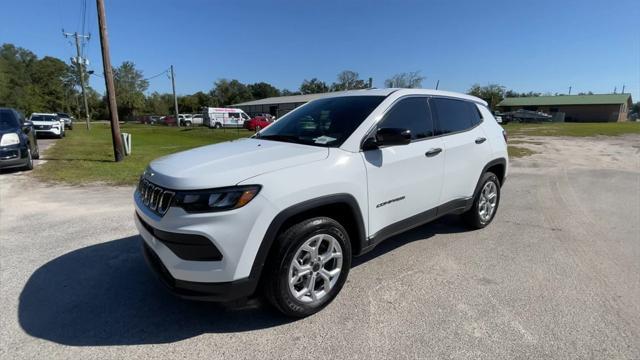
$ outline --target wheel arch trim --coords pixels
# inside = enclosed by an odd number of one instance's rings
[[[274,243],[283,225],[290,219],[305,212],[318,208],[333,205],[346,205],[352,213],[356,223],[355,228],[357,235],[357,239],[351,239],[352,243],[358,244],[361,250],[366,246],[366,239],[364,221],[360,208],[356,199],[352,195],[345,193],[339,193],[337,194],[327,195],[307,200],[289,207],[279,212],[271,222],[264,236],[254,259],[249,277],[258,280],[266,263]],[[353,255],[357,255],[356,248]]]

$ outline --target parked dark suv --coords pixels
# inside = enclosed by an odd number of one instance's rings
[[[11,168],[23,168],[30,171],[33,167],[33,159],[39,159],[39,150],[33,124],[29,121],[25,121],[24,116],[13,109],[9,108],[0,108],[0,169]]]

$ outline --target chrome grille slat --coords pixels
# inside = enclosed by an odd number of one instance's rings
[[[143,204],[152,211],[161,216],[165,214],[169,208],[174,197],[175,193],[158,186],[143,178],[139,181],[138,190]]]

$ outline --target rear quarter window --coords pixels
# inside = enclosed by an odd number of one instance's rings
[[[437,135],[459,132],[467,130],[479,124],[482,120],[479,110],[475,104],[467,101],[445,98],[432,98],[431,102],[433,110],[437,116]]]

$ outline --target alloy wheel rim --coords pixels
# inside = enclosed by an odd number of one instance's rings
[[[490,181],[485,184],[480,193],[480,197],[478,205],[478,213],[481,220],[484,223],[488,222],[494,214],[497,205],[498,195],[497,185],[492,181]]]
[[[287,278],[290,292],[293,297],[304,303],[315,303],[327,296],[337,283],[341,273],[343,261],[343,254],[341,245],[336,238],[328,234],[319,234],[311,237],[302,244],[297,250],[290,264]]]

